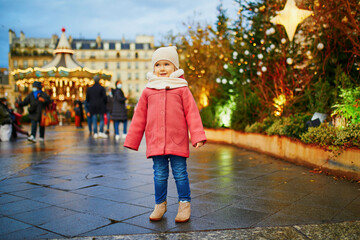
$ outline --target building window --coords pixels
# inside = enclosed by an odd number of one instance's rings
[[[127,57],[128,58],[132,57],[130,56],[130,52],[128,52]]]
[[[117,62],[117,69],[120,69],[120,62]]]
[[[135,73],[135,76],[136,80],[139,80],[139,73],[137,73],[139,72]]]
[[[34,60],[34,67],[38,67],[38,61],[36,60]]]
[[[131,62],[128,62],[128,69],[131,69]]]
[[[121,79],[120,74],[121,73],[117,73],[117,80],[120,80]]]
[[[135,56],[136,60],[139,56],[139,55],[136,51]]]
[[[109,50],[109,43],[104,43],[104,50]]]
[[[48,62],[47,60],[46,60],[43,61],[43,66],[49,63]]]
[[[117,52],[116,57],[119,58],[120,58],[120,54],[121,53]]]
[[[108,58],[108,53],[106,52],[105,51],[104,58]]]
[[[18,68],[18,61],[16,60],[15,59],[13,63],[14,67],[14,68]]]
[[[25,60],[23,62],[23,68],[28,68],[28,62],[29,61]]]
[[[131,73],[128,73],[128,80],[131,80]]]
[[[140,91],[139,86],[139,84],[136,84],[136,92],[139,92]]]
[[[104,68],[107,69],[108,69],[108,62],[105,62],[104,64]]]
[[[135,68],[138,69],[139,67],[139,63],[137,62],[135,62]]]

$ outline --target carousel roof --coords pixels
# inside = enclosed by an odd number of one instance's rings
[[[41,78],[60,77],[66,77],[87,78],[92,79],[95,75],[99,75],[101,79],[106,80],[111,80],[111,73],[107,72],[103,70],[92,70],[88,68],[84,67],[73,58],[74,51],[68,41],[65,34],[65,30],[63,27],[61,36],[57,46],[54,52],[55,56],[52,61],[40,68],[36,67],[33,68],[31,67],[24,70],[18,69],[15,70],[11,73],[16,81],[21,80],[36,80]]]

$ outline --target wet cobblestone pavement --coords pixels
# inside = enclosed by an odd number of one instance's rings
[[[71,126],[47,128],[45,143],[31,143],[20,137],[16,142],[0,142],[0,239],[45,239],[49,238],[102,239],[269,239],[360,239],[360,184],[344,180],[338,180],[330,176],[312,173],[308,169],[279,160],[269,156],[230,146],[210,143],[197,150],[192,150],[188,164],[188,169],[192,194],[192,217],[188,223],[177,224],[174,220],[177,210],[177,195],[174,179],[170,176],[168,195],[168,210],[161,222],[150,222],[148,218],[154,205],[154,192],[152,172],[152,160],[145,158],[145,147],[143,143],[138,153],[122,147],[123,140],[117,143],[112,135],[107,139],[94,139],[87,134],[87,130],[78,130]]]

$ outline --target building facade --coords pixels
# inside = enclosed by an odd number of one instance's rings
[[[137,36],[135,41],[128,41],[124,39],[118,40],[104,40],[99,36],[95,39],[74,39],[70,36],[68,40],[72,48],[75,52],[75,59],[85,67],[94,70],[104,69],[112,74],[112,78],[110,83],[110,87],[115,87],[116,80],[121,80],[123,84],[123,92],[130,98],[138,99],[147,82],[146,77],[146,73],[152,69],[151,64],[151,57],[154,50],[154,40],[153,36]],[[17,94],[16,84],[14,79],[10,73],[17,69],[25,69],[29,67],[42,67],[49,63],[53,58],[53,53],[59,40],[58,36],[54,34],[51,38],[26,38],[22,31],[19,38],[12,30],[9,30],[9,70],[8,68],[9,76],[8,85],[9,91],[8,95],[10,102],[14,102]]]
[[[123,84],[123,90],[125,94],[132,98],[138,99],[147,82],[146,77],[147,72],[151,71],[151,59],[154,48],[154,38],[151,36],[137,36],[135,42],[130,42],[123,40],[102,40],[100,36],[95,39],[70,39],[72,48],[75,50],[76,60],[81,63],[86,67],[92,69],[103,69],[112,73],[112,77],[111,86],[114,87],[117,80],[121,80]]]

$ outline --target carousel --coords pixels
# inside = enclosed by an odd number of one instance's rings
[[[74,51],[68,41],[65,34],[65,30],[63,27],[61,36],[56,49],[54,51],[54,57],[52,61],[40,68],[36,67],[31,67],[24,70],[18,69],[11,72],[16,82],[17,87],[20,92],[25,93],[29,92],[29,88],[35,80],[41,82],[44,90],[47,93],[57,102],[72,102],[76,100],[84,101],[86,97],[86,91],[88,87],[94,84],[93,77],[97,74],[100,78],[100,84],[106,87],[110,84],[111,77],[111,73],[101,70],[94,70],[84,67],[74,59]]]

